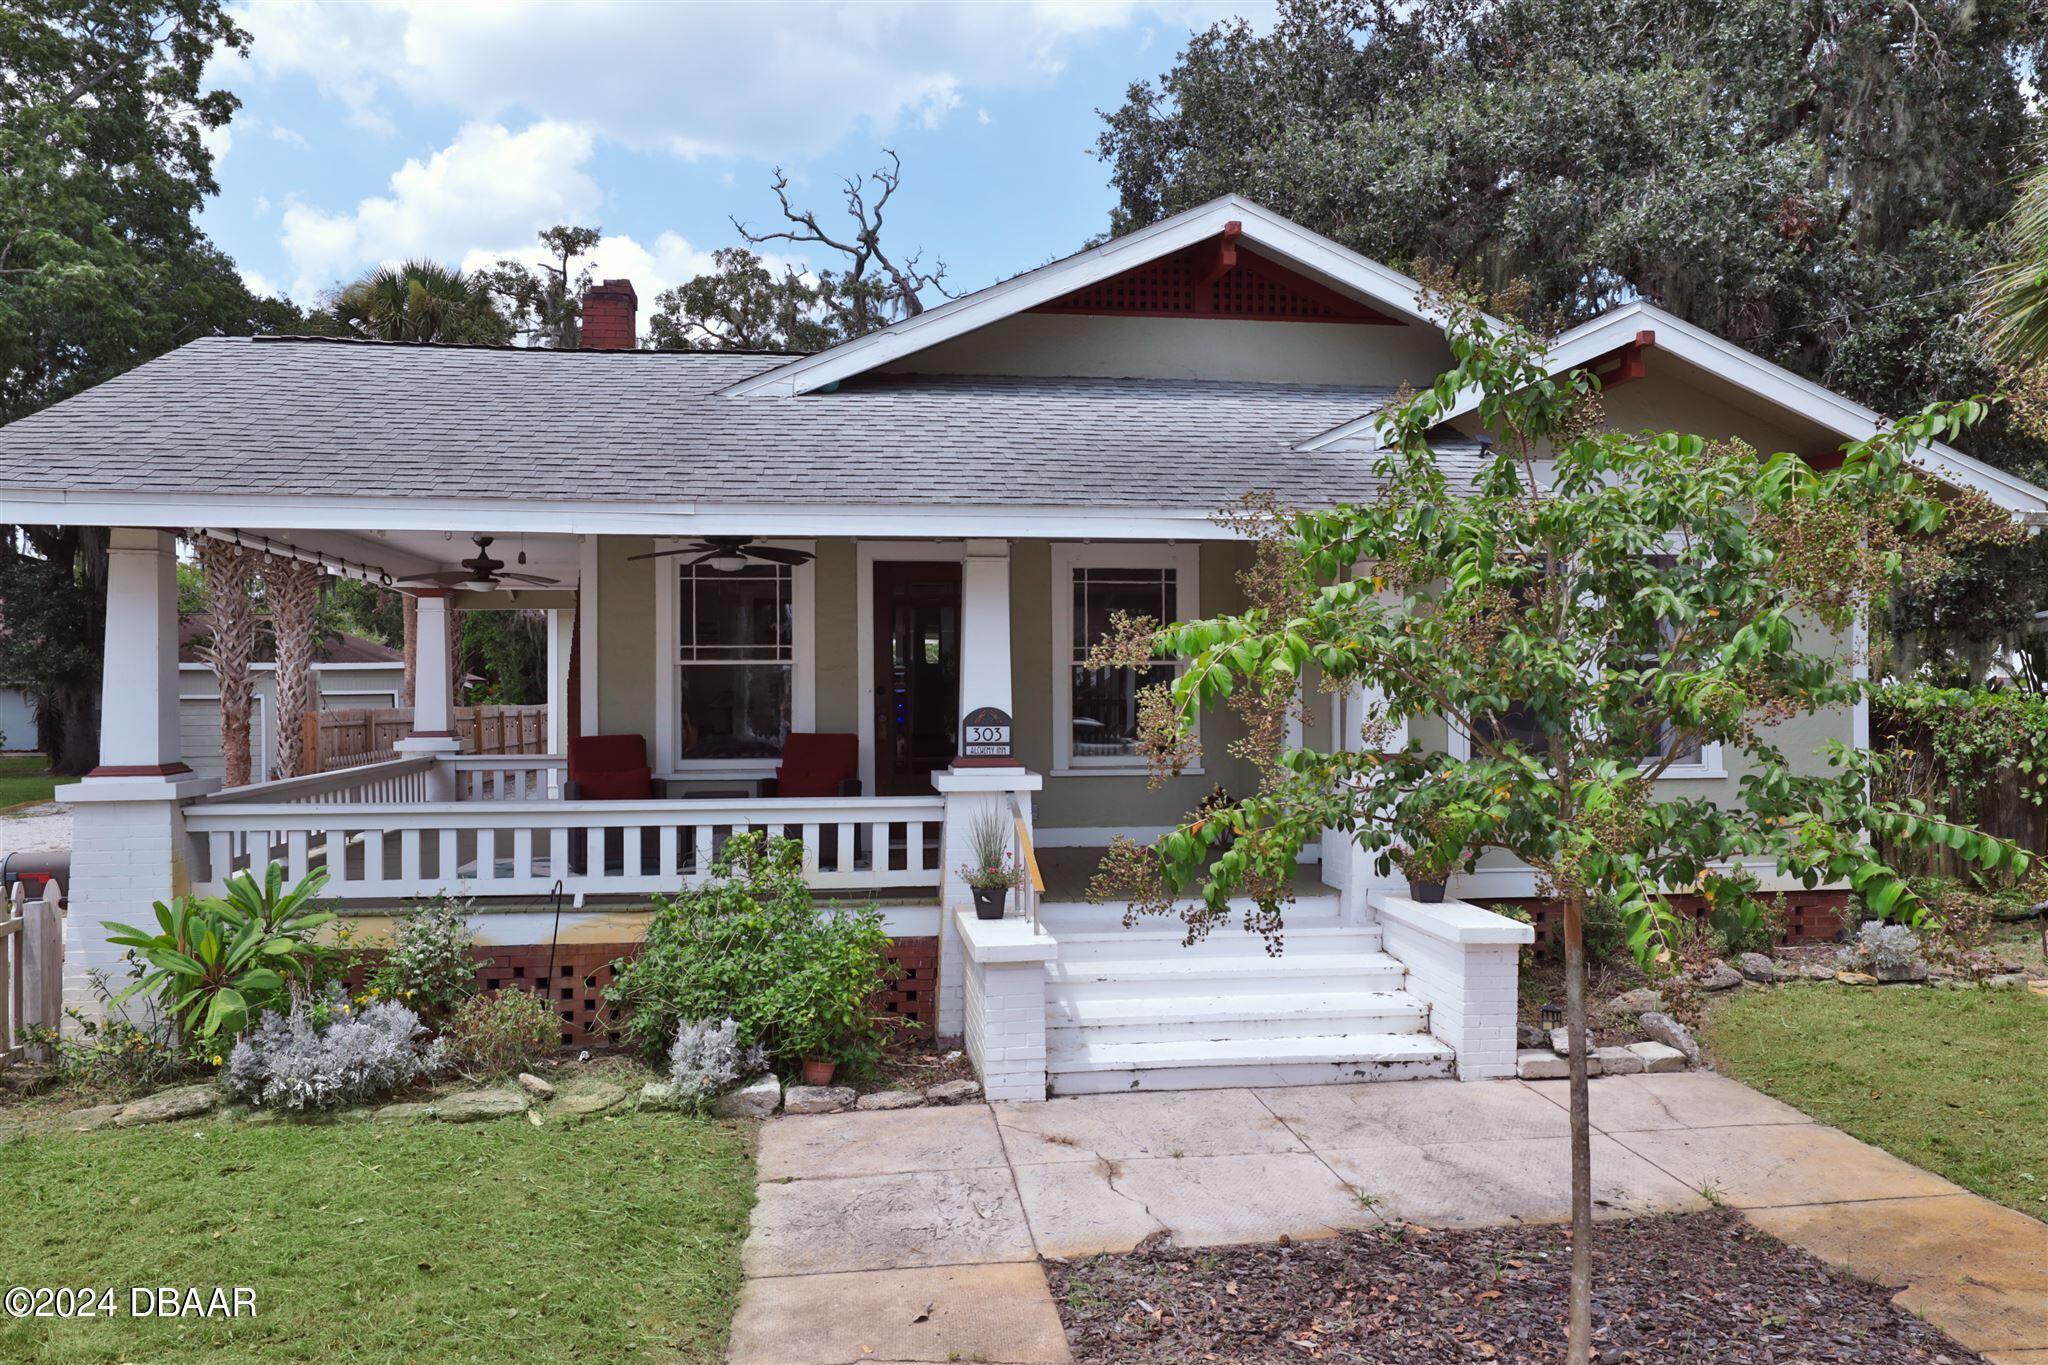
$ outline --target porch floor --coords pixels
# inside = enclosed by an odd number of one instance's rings
[[[1040,870],[1045,882],[1044,902],[1052,903],[1085,902],[1089,882],[1093,879],[1107,850],[1103,847],[1072,847],[1068,848],[1040,848],[1037,854]],[[1336,890],[1320,880],[1320,864],[1303,864],[1298,867],[1290,888],[1296,899],[1337,894]]]

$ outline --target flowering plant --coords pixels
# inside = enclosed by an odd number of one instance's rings
[[[1010,851],[1008,830],[999,809],[990,807],[975,818],[969,830],[969,862],[960,868],[960,876],[969,887],[980,889],[1006,889],[1018,886],[1023,880],[1023,870]]]

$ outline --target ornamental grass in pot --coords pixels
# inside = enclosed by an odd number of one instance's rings
[[[999,920],[1004,917],[1009,889],[1021,884],[1024,872],[1010,852],[1009,831],[1000,808],[989,807],[975,817],[969,828],[969,851],[971,860],[959,869],[960,875],[973,894],[977,917],[983,920]]]

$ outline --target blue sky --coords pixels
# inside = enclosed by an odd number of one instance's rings
[[[562,220],[603,227],[597,273],[634,278],[645,318],[655,292],[705,269],[710,250],[737,242],[729,214],[761,227],[776,217],[768,180],[778,163],[792,176],[792,197],[827,220],[839,211],[839,177],[872,167],[888,145],[904,157],[905,185],[891,206],[885,242],[945,258],[954,288],[975,288],[1067,253],[1104,228],[1113,198],[1094,150],[1099,108],[1115,108],[1130,80],[1157,77],[1196,28],[1241,9],[1263,24],[1263,5],[1202,3],[776,4],[538,3],[314,3],[310,0],[246,0],[232,9],[254,40],[249,58],[216,59],[210,79],[240,95],[244,108],[215,147],[222,194],[207,207],[203,226],[256,286],[310,303],[319,291],[380,261],[421,255],[472,267],[511,253],[532,257],[534,231]]]

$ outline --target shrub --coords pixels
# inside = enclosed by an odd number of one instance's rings
[[[170,904],[155,903],[158,933],[109,921],[108,942],[130,948],[140,977],[109,1003],[119,1005],[139,994],[149,996],[175,1024],[184,1039],[203,1047],[240,1033],[256,1013],[288,1002],[294,981],[305,986],[324,951],[314,940],[316,930],[335,916],[306,909],[326,881],[325,870],[315,870],[288,893],[282,889],[282,868],[271,862],[261,884],[247,871],[228,879],[226,898],[181,897]]]
[[[337,995],[322,998],[313,1009],[306,1000],[295,1001],[288,1016],[267,1010],[249,1036],[236,1044],[228,1060],[224,1081],[230,1093],[258,1105],[296,1109],[325,1109],[372,1100],[432,1075],[443,1063],[441,1042],[429,1040],[415,1012],[396,1002],[381,999],[356,1008]]]
[[[682,1024],[669,1053],[670,1077],[683,1104],[697,1108],[745,1076],[755,1075],[767,1066],[767,1054],[760,1045],[744,1046],[739,1042],[737,1021],[729,1017],[719,1023],[699,1022]]]
[[[394,927],[393,944],[370,979],[384,995],[403,1000],[428,1019],[444,1017],[475,994],[476,972],[491,962],[474,956],[476,936],[470,922],[473,907],[468,900],[443,894],[417,907]]]
[[[471,997],[456,1008],[442,1031],[449,1061],[465,1074],[479,1078],[504,1075],[522,1069],[538,1057],[561,1044],[561,1020],[543,998],[524,989],[512,988]]]
[[[672,897],[657,897],[641,956],[617,965],[618,978],[606,993],[607,1004],[626,1013],[625,1029],[650,1062],[659,1063],[685,1022],[732,1017],[740,1046],[762,1045],[783,1069],[810,1055],[829,1056],[858,1076],[879,1058],[886,1023],[871,1007],[872,996],[886,982],[888,938],[875,906],[819,908],[804,880],[799,842],[751,833],[732,836],[720,851],[704,884]]]
[[[96,1018],[73,1006],[64,1011],[70,1023],[61,1030],[33,1023],[24,1027],[24,1042],[50,1048],[56,1068],[64,1080],[90,1088],[129,1091],[151,1088],[222,1063],[221,1055],[210,1050],[212,1045],[191,1041],[152,1003],[128,1017],[112,1012]],[[86,979],[104,1008],[112,996],[103,970],[89,969]]]
[[[1921,961],[1919,936],[1907,926],[1869,920],[1861,925],[1855,938],[1838,953],[1838,966],[1846,970],[1895,972],[1910,969]]]

